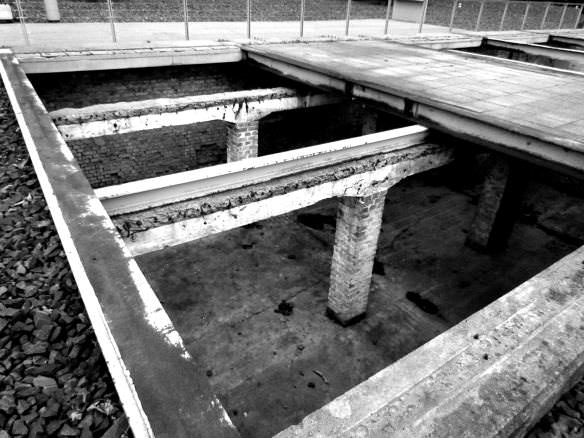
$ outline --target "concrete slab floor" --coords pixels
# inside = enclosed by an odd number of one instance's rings
[[[463,245],[475,210],[476,197],[471,190],[452,189],[444,184],[445,169],[440,172],[412,177],[390,190],[387,198],[367,318],[354,326],[343,328],[325,317],[334,231],[336,202],[332,200],[298,212],[275,218],[188,244],[140,257],[138,261],[185,341],[188,350],[206,364],[206,373],[243,437],[270,437],[439,334],[535,274],[575,248],[579,244],[554,237],[533,224],[521,223],[516,225],[507,249],[496,255],[479,254]]]

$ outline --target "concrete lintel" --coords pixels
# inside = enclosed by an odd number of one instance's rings
[[[50,118],[40,99],[15,58],[3,55],[0,59],[0,73],[12,105],[35,170],[87,312],[134,435],[138,437],[170,436],[177,437],[200,436],[234,438],[239,436],[218,399],[212,392],[202,367],[186,350],[182,340],[136,262],[132,257],[109,217]]]
[[[258,197],[264,190],[255,185],[223,197],[216,196],[217,211],[147,229],[133,234],[126,239],[126,244],[134,256],[156,251],[168,247],[196,240],[201,238],[306,207],[323,200],[335,197],[355,197],[366,196],[386,190],[405,177],[444,165],[453,160],[453,149],[432,145],[419,145],[411,148],[409,152],[401,151],[402,159],[370,171],[360,172],[351,175],[349,169],[354,166],[348,166],[344,173],[341,167],[331,172],[332,177],[319,184],[305,186],[303,176],[295,176],[290,184],[296,188],[284,194],[271,196],[255,201],[248,201]],[[178,209],[174,206],[161,210],[148,211],[138,216],[127,215],[114,219],[120,229],[124,223],[139,222],[144,226],[147,218],[168,217],[170,210],[174,209],[175,216],[181,217],[193,205],[189,204]],[[248,199],[246,203],[234,207],[230,207],[235,200]],[[333,179],[338,174],[346,173],[350,175],[343,178]],[[214,200],[210,199],[200,204],[212,205]],[[314,180],[312,175],[305,180]],[[162,223],[156,218],[156,224]],[[316,180],[325,178],[318,176]]]
[[[124,102],[98,105],[77,109],[62,109],[49,113],[66,140],[73,140],[174,126],[217,120],[233,123],[257,120],[273,112],[331,104],[341,102],[344,98],[338,95],[324,94],[302,94],[295,90],[286,88],[270,88],[229,92],[169,99],[165,98],[133,102]]]
[[[384,153],[396,153],[426,142],[429,132],[426,128],[417,125],[367,135],[256,158],[243,160],[200,169],[97,189],[95,193],[99,197],[109,213],[113,216],[139,211],[232,190],[316,169],[331,167],[336,164]]]
[[[549,31],[518,31],[514,30],[510,31],[480,31],[476,32],[467,30],[457,29],[456,33],[461,35],[470,36],[477,36],[485,38],[492,38],[507,41],[529,43],[543,43],[547,41],[549,35]]]
[[[478,143],[506,154],[581,178],[584,170],[584,144],[580,141],[555,136],[552,132],[545,136],[530,127],[518,125],[475,113],[456,106],[448,105],[419,96],[399,93],[399,89],[377,89],[371,86],[353,84],[328,73],[313,71],[303,66],[291,64],[285,60],[279,59],[277,55],[269,56],[248,46],[245,49],[249,60],[270,71],[322,88],[332,88],[359,97],[387,105],[387,109],[413,121],[445,132],[456,137]],[[536,69],[526,64],[525,69]]]
[[[239,47],[233,44],[213,45],[207,45],[202,46],[138,47],[118,48],[114,47],[109,49],[99,48],[90,48],[77,50],[57,51],[40,51],[33,53],[19,53],[17,57],[26,73],[48,73],[136,68],[157,67],[176,65],[185,65],[238,62],[242,60],[242,53]]]
[[[483,38],[480,36],[463,35],[454,33],[445,33],[443,34],[423,34],[411,36],[389,36],[382,39],[389,41],[404,44],[414,45],[438,50],[477,47],[481,45]]]
[[[565,35],[555,35],[551,34],[549,38],[549,42],[555,42],[567,44],[575,46],[581,47],[582,50],[584,50],[584,37],[577,37]]]
[[[395,438],[477,436],[484,437],[523,436],[565,391],[584,374],[584,247],[582,247],[460,323],[306,417],[302,422],[279,433],[275,438],[297,438],[311,436],[334,438],[391,436]]]

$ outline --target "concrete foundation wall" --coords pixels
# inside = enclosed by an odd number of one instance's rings
[[[58,73],[30,75],[32,82],[48,111],[66,108],[79,108],[92,105],[109,103],[135,101],[150,99],[182,97],[258,88],[267,88],[289,84],[289,82],[274,75],[251,68],[242,63],[215,64],[103,71],[71,73]]]

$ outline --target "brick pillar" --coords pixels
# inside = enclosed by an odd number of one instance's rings
[[[258,153],[258,134],[259,120],[251,121],[233,123],[228,123],[227,136],[227,162],[238,161],[243,159],[257,157]]]
[[[478,250],[488,251],[499,249],[504,246],[511,232],[520,199],[522,181],[511,177],[511,166],[509,160],[505,157],[490,153],[485,160],[486,173],[478,203],[477,211],[466,240],[467,245]]]
[[[358,197],[342,197],[339,201],[337,216],[335,242],[332,260],[327,313],[343,325],[348,325],[361,319],[366,313],[374,260],[381,226],[385,200],[387,189],[370,195]]]
[[[369,110],[365,109],[363,113],[362,134],[363,135],[371,134],[377,132],[377,113]]]

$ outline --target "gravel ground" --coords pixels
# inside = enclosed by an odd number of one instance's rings
[[[93,332],[57,234],[4,89],[0,84],[0,438],[13,437],[120,437],[127,429],[127,422]]]

